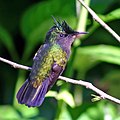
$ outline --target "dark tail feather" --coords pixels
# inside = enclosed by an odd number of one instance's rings
[[[18,102],[21,104],[24,104],[28,106],[28,107],[32,107],[39,106],[42,104],[45,97],[45,95],[47,91],[49,83],[49,80],[45,79],[47,80],[42,81],[44,82],[39,86],[40,87],[34,88],[32,84],[27,80],[25,82],[18,92],[17,95]]]

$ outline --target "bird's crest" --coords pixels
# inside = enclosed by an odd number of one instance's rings
[[[56,26],[59,31],[64,32],[69,34],[74,33],[74,30],[65,22],[67,21],[62,21],[61,23],[58,21],[52,16],[52,17],[54,21],[55,26]]]

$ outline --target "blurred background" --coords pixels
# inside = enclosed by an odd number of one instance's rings
[[[72,47],[72,53],[63,76],[69,77],[75,79],[80,79],[88,81],[92,83],[99,88],[104,91],[111,95],[120,99],[120,43],[114,38],[102,27],[92,19],[91,15],[83,8],[81,6],[77,0],[12,0],[0,0],[0,56],[7,59],[24,65],[31,66],[33,61],[32,59],[34,55],[40,46],[44,42],[45,34],[53,24],[53,20],[51,16],[52,15],[58,19],[62,20],[66,20],[69,25],[75,30],[82,31],[86,31],[90,33],[81,37],[81,39],[75,41]],[[114,103],[107,100],[103,100],[95,102],[91,102],[91,94],[97,94],[92,91],[87,89],[84,87],[67,83],[59,79],[54,86],[49,93],[48,93],[44,102],[40,107],[33,108],[29,108],[24,105],[18,104],[16,98],[16,94],[18,90],[22,84],[26,79],[28,77],[29,71],[22,70],[13,68],[9,65],[2,62],[0,62],[0,120],[27,120],[31,119],[36,120],[99,120],[120,120],[120,106]],[[120,0],[83,0],[115,31],[119,34],[120,32]]]

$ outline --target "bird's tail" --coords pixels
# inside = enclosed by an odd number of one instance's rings
[[[26,80],[25,82],[19,90],[17,94],[17,97],[18,103],[23,104],[24,104],[29,107],[41,106],[40,105],[42,104],[45,97],[45,95],[48,90],[49,80],[47,80],[47,79],[43,81],[41,85],[36,88],[34,87],[33,86],[29,81],[30,80]]]

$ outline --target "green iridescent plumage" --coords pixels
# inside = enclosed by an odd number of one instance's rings
[[[38,68],[38,70],[35,76],[32,77],[36,77],[32,79],[37,79],[32,83],[33,85],[33,87],[37,87],[45,80],[46,76],[47,78],[50,74],[51,67],[55,61],[57,65],[58,64],[59,66],[64,68],[65,66],[66,61],[67,63],[67,55],[65,51],[63,50],[62,49],[58,44],[55,44],[53,45],[49,48],[49,52],[44,56],[43,57],[42,61],[38,61],[42,64],[40,64],[40,68]]]

